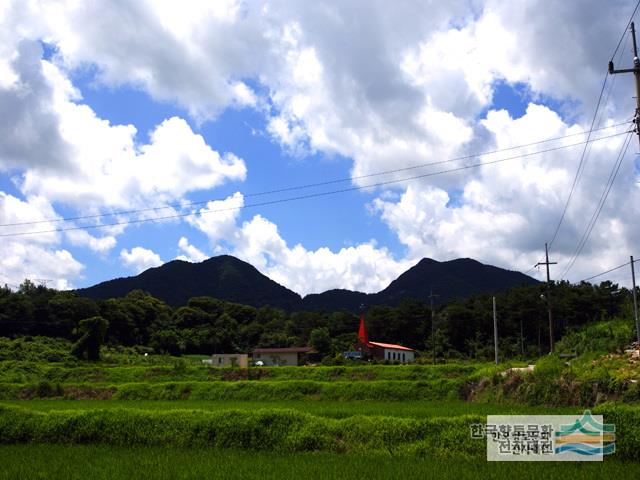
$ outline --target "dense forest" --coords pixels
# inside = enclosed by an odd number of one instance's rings
[[[0,337],[47,336],[76,340],[90,337],[89,325],[99,325],[104,331],[105,344],[129,346],[142,345],[174,355],[189,353],[242,352],[257,347],[276,347],[312,345],[324,356],[335,355],[352,348],[356,339],[358,316],[346,311],[324,312],[288,312],[267,306],[257,308],[204,297],[193,297],[183,306],[174,308],[142,291],[136,290],[119,299],[92,300],[67,291],[59,291],[25,281],[16,292],[6,287],[0,287]],[[476,295],[436,306],[433,339],[430,306],[407,298],[394,307],[375,305],[365,309],[370,340],[398,343],[420,350],[432,350],[434,341],[438,358],[491,358],[493,354],[493,321],[491,295]],[[496,296],[501,353],[505,357],[533,357],[549,351],[549,340],[545,285],[533,285],[514,288]],[[576,285],[562,282],[553,285],[551,294],[555,323],[554,338],[558,339],[569,330],[601,320],[632,315],[631,292],[607,281],[595,286],[586,282]],[[106,322],[84,321],[98,317]]]

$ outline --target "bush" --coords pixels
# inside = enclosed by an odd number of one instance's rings
[[[599,322],[583,326],[568,332],[563,337],[556,345],[556,351],[560,353],[573,353],[579,355],[588,352],[597,352],[601,353],[620,352],[632,342],[635,340],[635,328],[632,320],[614,319],[609,321]]]
[[[467,416],[448,418],[417,419],[413,418],[356,416],[343,419],[334,419],[288,410],[226,411],[222,412],[177,410],[161,412],[121,409],[78,411],[71,410],[42,413],[19,408],[0,406],[0,442],[5,444],[18,443],[97,443],[119,446],[146,445],[161,445],[179,447],[210,447],[277,451],[281,452],[318,451],[348,452],[352,451],[415,452],[427,448],[437,454],[451,455],[457,452],[479,456],[483,455],[485,442],[470,439],[468,425],[485,421],[482,416]]]

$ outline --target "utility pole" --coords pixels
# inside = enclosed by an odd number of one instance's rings
[[[630,256],[631,269],[632,277],[632,282],[634,309],[635,322],[636,326],[637,340],[640,344],[640,325],[638,317],[638,312],[637,299],[636,288],[635,273],[634,264],[634,260],[633,256]]]
[[[436,357],[435,334],[435,319],[434,302],[434,298],[440,295],[433,295],[433,289],[434,288],[430,287],[430,294],[428,298],[430,299],[431,317],[431,336],[433,356],[433,364],[436,365]]]
[[[552,312],[552,307],[550,291],[551,291],[550,276],[549,266],[553,264],[557,264],[557,262],[549,262],[548,247],[547,243],[545,243],[545,249],[546,261],[537,263],[536,267],[540,265],[546,265],[547,287],[547,293],[546,297],[548,309],[549,335],[550,353],[553,353],[554,349],[553,317]]]
[[[495,363],[497,366],[499,362],[498,341],[497,318],[496,304],[496,300],[495,295],[493,298],[492,296],[493,304],[493,316],[494,338],[494,345],[495,359]]]
[[[608,66],[609,74],[633,73],[635,78],[636,96],[636,109],[633,122],[636,125],[635,130],[638,135],[640,142],[640,129],[638,128],[640,117],[640,60],[638,57],[637,44],[636,39],[634,22],[631,22],[630,29],[631,27],[631,33],[633,44],[633,68],[615,70],[614,67],[613,61],[610,61]]]

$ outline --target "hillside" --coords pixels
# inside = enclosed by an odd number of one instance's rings
[[[455,298],[464,298],[477,293],[500,292],[522,284],[536,284],[536,280],[521,273],[483,264],[471,259],[459,259],[443,262],[425,258],[394,280],[382,291],[372,294],[339,289],[308,295],[302,299],[299,295],[261,274],[255,267],[232,256],[223,255],[198,263],[192,263],[176,260],[155,268],[150,269],[136,276],[111,280],[77,291],[79,295],[97,299],[120,297],[135,289],[144,290],[174,306],[185,305],[188,299],[195,296],[208,296],[228,301],[255,306],[269,305],[287,310],[332,311],[345,309],[356,313],[361,305],[397,305],[403,298],[412,298],[427,302],[432,287],[439,303]]]
[[[466,258],[442,262],[424,258],[419,263],[402,274],[386,288],[374,296],[375,303],[394,305],[399,303],[402,299],[408,297],[428,302],[432,287],[434,295],[438,295],[437,304],[455,298],[463,298],[480,293],[501,292],[515,286],[536,284],[538,281],[521,273],[483,264],[475,260]]]
[[[139,289],[147,292],[173,306],[186,305],[189,298],[197,296],[207,296],[257,307],[268,305],[289,310],[298,305],[301,299],[299,295],[280,285],[259,272],[255,267],[232,256],[224,255],[213,257],[200,263],[192,263],[179,260],[175,260],[158,267],[149,269],[134,277],[120,278],[104,282],[88,288],[77,290],[78,295],[99,299],[122,297],[132,290]]]

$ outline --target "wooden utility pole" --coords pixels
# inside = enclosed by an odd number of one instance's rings
[[[640,129],[638,128],[640,116],[640,60],[638,57],[637,44],[636,39],[634,22],[632,21],[630,26],[633,45],[633,68],[615,70],[613,61],[610,61],[608,66],[609,74],[633,73],[635,78],[636,96],[636,109],[634,118],[635,130],[638,135],[639,141],[640,143]]]
[[[496,297],[492,297],[493,305],[493,317],[494,339],[494,346],[495,360],[495,364],[498,365],[499,361],[498,340],[497,319],[496,302]]]
[[[431,336],[433,356],[433,364],[436,365],[436,357],[435,334],[435,319],[434,302],[434,298],[440,295],[433,295],[433,289],[431,286],[430,290],[430,294],[428,298],[430,299],[431,317]]]
[[[549,266],[553,264],[557,264],[557,262],[549,262],[548,247],[547,243],[545,243],[545,249],[546,261],[537,263],[536,267],[540,265],[546,265],[547,287],[547,292],[546,297],[548,309],[549,335],[550,353],[553,353],[554,349],[553,317],[552,311],[551,294],[550,296],[551,288],[550,273]]]
[[[633,294],[634,310],[637,338],[638,343],[640,343],[640,325],[638,315],[637,297],[636,290],[635,272],[634,265],[634,260],[633,256],[630,256],[630,260],[632,277],[632,288]]]

